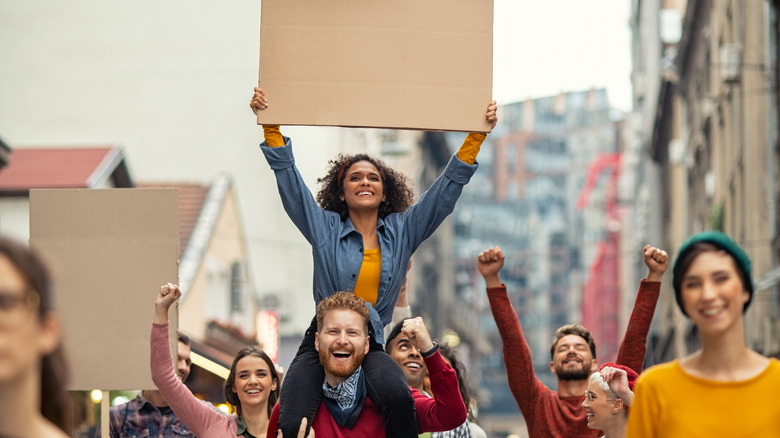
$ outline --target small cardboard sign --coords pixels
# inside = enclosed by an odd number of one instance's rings
[[[121,390],[154,389],[150,369],[150,334],[154,311],[154,301],[162,284],[177,282],[178,236],[177,190],[173,189],[47,189],[30,191],[30,245],[43,253],[51,264],[55,277],[56,309],[62,320],[64,347],[71,373],[70,390]],[[173,306],[170,317],[171,345],[172,356],[176,358],[178,317],[177,306]]]
[[[355,0],[262,0],[259,83],[269,101],[269,107],[258,114],[259,124],[347,126],[477,132],[486,132],[491,130],[484,116],[492,95],[492,54],[493,0],[395,0],[377,1]]]

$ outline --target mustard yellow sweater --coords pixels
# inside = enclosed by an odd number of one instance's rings
[[[708,438],[721,437],[734,438],[745,437],[780,438],[780,402],[778,396],[780,389],[780,362],[772,358],[769,365],[762,373],[748,380],[737,382],[724,382],[712,381],[692,376],[684,371],[679,360],[651,367],[640,376],[635,388],[635,398],[630,410],[627,438]]]

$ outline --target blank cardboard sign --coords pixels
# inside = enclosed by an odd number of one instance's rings
[[[43,253],[52,264],[57,295],[56,308],[63,322],[64,346],[71,371],[70,390],[126,390],[155,388],[151,379],[149,342],[154,310],[154,301],[162,284],[177,282],[178,230],[177,191],[173,189],[61,189],[57,190],[30,190],[30,245]],[[173,306],[170,317],[171,345],[172,353],[176,351],[177,306]]]
[[[259,83],[269,101],[269,107],[258,114],[258,124],[319,125],[482,132],[490,131],[484,115],[492,94],[492,46],[493,0],[393,0],[377,1],[355,0],[262,0]]]

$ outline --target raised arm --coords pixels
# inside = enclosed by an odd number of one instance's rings
[[[319,232],[326,232],[328,226],[336,226],[334,217],[328,218],[328,213],[320,207],[296,167],[292,151],[292,143],[290,139],[282,136],[278,125],[263,125],[265,142],[261,144],[261,149],[276,177],[278,190],[286,213],[311,245],[317,245],[319,240]],[[263,90],[255,86],[253,96],[250,102],[250,107],[255,114],[267,108],[269,104]]]
[[[407,271],[402,284],[393,312],[392,322],[386,328],[388,331],[398,323],[406,319],[411,317],[411,312],[410,303],[408,297],[408,289],[409,272],[412,265],[411,258],[407,267]]]
[[[486,139],[487,133],[469,133],[463,143],[456,156],[462,161],[468,164],[474,164],[477,155],[483,142]],[[491,101],[488,105],[486,113],[486,119],[491,127],[491,132],[498,122],[497,113],[497,108],[496,101]]]
[[[630,407],[633,402],[634,394],[629,386],[627,372],[623,369],[607,366],[606,366],[600,370],[601,377],[608,385],[611,391],[622,400],[625,406]]]
[[[500,247],[492,247],[479,254],[477,258],[477,266],[480,273],[485,281],[487,289],[496,288],[504,286],[500,278],[500,271],[503,267],[505,261],[505,257]]]
[[[264,135],[267,145],[271,147],[280,147],[285,145],[285,141],[280,131],[280,125],[263,125]],[[259,111],[265,110],[268,106],[268,101],[263,90],[259,87],[255,87],[253,97],[250,102],[250,107],[253,111],[256,116]]]
[[[457,376],[454,370],[444,362],[421,317],[404,320],[402,331],[422,355],[428,369],[433,399],[421,394],[415,390],[413,392],[419,432],[431,432],[452,430],[463,424],[467,418],[467,411],[459,390]]]
[[[430,236],[453,210],[462,192],[463,188],[469,181],[478,166],[475,159],[481,145],[486,137],[485,133],[473,133],[468,135],[457,155],[452,157],[443,172],[414,205],[410,207],[407,213],[401,216],[409,233],[404,234],[413,253],[421,243]],[[491,102],[486,111],[486,118],[493,127],[497,121],[495,102]]]
[[[624,337],[619,349],[616,363],[627,366],[640,374],[643,368],[646,349],[646,342],[658,298],[660,293],[661,281],[668,265],[668,254],[660,249],[646,245],[643,250],[645,264],[648,268],[648,275],[640,284],[635,302]]]
[[[169,342],[168,311],[170,307],[182,295],[178,286],[168,283],[162,287],[155,301],[155,313],[151,337],[151,369],[153,381],[171,408],[180,420],[197,436],[207,436],[216,424],[231,420],[215,410],[204,404],[192,394],[176,375],[173,365]]]
[[[530,349],[524,335],[518,317],[509,300],[505,286],[501,281],[499,273],[504,264],[504,254],[499,247],[493,247],[479,254],[477,261],[478,268],[485,281],[492,313],[502,340],[505,364],[510,389],[521,411],[525,413],[529,413],[533,404],[543,387],[542,383],[535,376]]]

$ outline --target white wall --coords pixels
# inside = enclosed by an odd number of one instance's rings
[[[26,197],[0,197],[0,235],[12,238],[18,241],[26,244],[29,239],[29,199]]]
[[[130,171],[135,180],[210,182],[218,171],[230,172],[234,178],[252,265],[251,276],[258,294],[276,293],[286,296],[285,302],[300,311],[290,312],[291,324],[282,327],[283,334],[301,334],[315,312],[311,292],[311,249],[282,211],[274,178],[257,146],[263,135],[247,105],[256,82],[259,45],[260,1],[236,0],[220,2],[198,0],[134,1],[81,0],[77,2],[0,0],[0,136],[11,146],[62,146],[122,144]],[[330,128],[298,128],[285,128],[282,132],[293,137],[298,164],[308,183],[313,185],[337,150],[355,151],[361,131]]]

